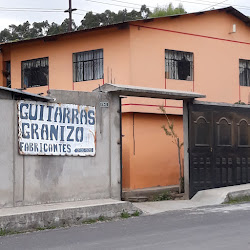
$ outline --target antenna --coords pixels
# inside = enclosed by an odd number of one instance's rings
[[[78,10],[75,8],[72,9],[72,3],[71,2],[73,1],[69,0],[69,9],[68,9],[63,12],[66,12],[64,13],[69,12],[69,22],[68,31],[71,32],[72,30],[72,12]]]

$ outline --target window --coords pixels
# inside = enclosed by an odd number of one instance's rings
[[[239,74],[240,82],[240,86],[250,86],[250,60],[246,60],[240,59],[239,62]]]
[[[11,65],[10,61],[5,61],[4,63],[5,67],[5,71],[4,69],[3,74],[6,80],[6,87],[12,88],[11,87]]]
[[[92,80],[101,79],[103,78],[103,52],[102,48],[97,50],[88,51],[76,53],[73,54],[73,81],[76,82]]]
[[[168,79],[185,80],[192,81],[193,79],[193,53],[189,52],[176,51],[172,50],[165,50],[165,64],[166,70],[165,68],[166,78]]]
[[[27,88],[31,87],[44,86],[48,85],[48,57],[44,57],[46,58],[33,59],[33,60],[22,61],[22,88]]]

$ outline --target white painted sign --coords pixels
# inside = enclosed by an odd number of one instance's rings
[[[18,111],[19,127],[18,131],[19,149],[19,154],[32,155],[54,155],[93,156],[95,155],[96,133],[96,116],[95,107],[81,105],[48,103],[28,101],[18,101]]]

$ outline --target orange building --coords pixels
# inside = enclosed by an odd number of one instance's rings
[[[222,9],[188,14],[134,21],[87,30],[9,43],[1,44],[0,63],[0,69],[4,73],[0,75],[0,85],[21,89],[34,93],[46,93],[48,89],[57,89],[87,91],[91,91],[104,83],[113,83],[176,90],[193,91],[206,95],[208,101],[235,103],[239,101],[248,102],[250,82],[250,19],[232,7]],[[179,172],[177,153],[177,149],[169,137],[165,136],[161,126],[166,123],[166,119],[159,109],[159,105],[164,107],[174,125],[175,130],[182,140],[183,136],[182,121],[182,103],[178,101],[157,100],[128,97],[122,101],[123,121],[123,188],[130,190],[149,187],[174,185],[178,184]]]

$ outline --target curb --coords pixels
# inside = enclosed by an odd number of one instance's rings
[[[238,199],[244,197],[250,197],[250,189],[246,189],[248,190],[243,190],[239,191],[229,192],[226,197],[224,201],[224,203],[229,202],[231,200]]]
[[[0,216],[0,225],[1,231],[13,233],[16,232],[23,232],[31,230],[70,226],[75,225],[79,225],[89,220],[96,219],[100,217],[108,218],[112,218],[119,217],[122,212],[126,212],[130,214],[137,211],[142,212],[131,203],[129,202],[119,202],[121,203],[106,204],[102,204],[98,205],[88,206],[73,208],[44,211],[38,212],[34,212],[19,214]]]

